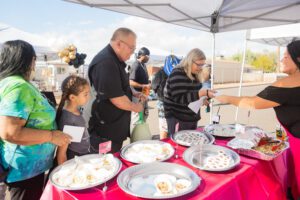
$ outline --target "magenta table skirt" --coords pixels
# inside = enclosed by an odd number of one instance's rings
[[[242,156],[240,165],[234,169],[226,172],[218,173],[205,172],[188,165],[181,157],[186,148],[175,144],[172,140],[167,139],[166,141],[175,147],[180,157],[176,159],[173,157],[167,161],[167,162],[180,164],[189,168],[196,172],[202,179],[200,186],[193,192],[180,198],[174,198],[177,199],[189,199],[198,200],[202,199],[211,200],[237,200],[241,199],[258,200],[281,200],[286,199],[286,189],[288,184],[287,162],[287,158],[289,155],[289,151],[287,151],[272,161],[264,161]],[[103,199],[107,200],[136,199],[142,199],[140,198],[134,197],[122,191],[118,186],[115,178],[107,182],[108,190],[105,192],[102,191],[103,185],[89,189],[78,191],[68,191],[58,189],[49,182],[46,187],[41,198],[43,200],[47,200],[51,199],[60,200],[78,199],[83,200]],[[123,163],[121,171],[134,164],[125,161],[120,158]],[[227,141],[225,140],[216,140],[216,144],[224,146]],[[119,158],[119,153],[115,155]]]

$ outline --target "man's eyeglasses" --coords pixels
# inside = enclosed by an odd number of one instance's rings
[[[205,63],[203,63],[199,64],[194,61],[192,62],[198,66],[196,67],[202,67],[207,64]]]
[[[127,46],[131,51],[135,51],[136,47],[134,46],[129,45],[128,43],[122,40],[119,40],[122,42],[127,45]]]

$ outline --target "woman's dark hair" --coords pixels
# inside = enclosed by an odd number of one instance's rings
[[[30,76],[31,70],[31,65],[33,60],[36,56],[33,46],[27,42],[20,40],[11,40],[13,41],[8,41],[4,43],[0,53],[0,80],[13,75],[19,75],[25,78]]]
[[[65,104],[65,101],[68,100],[70,95],[77,95],[81,92],[82,92],[84,86],[87,85],[88,85],[88,81],[85,79],[78,76],[72,75],[70,76],[68,76],[62,83],[61,87],[62,93],[62,97],[59,105],[57,110],[56,121],[59,122],[62,112],[62,110]]]
[[[295,40],[297,41],[293,41],[287,45],[287,49],[292,59],[297,66],[300,71],[300,40]]]

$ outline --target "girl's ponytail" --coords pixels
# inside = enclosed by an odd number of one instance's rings
[[[56,120],[57,124],[58,123],[62,114],[62,111],[65,104],[65,102],[67,98],[67,94],[65,93],[63,93],[62,98],[59,105],[57,109]]]

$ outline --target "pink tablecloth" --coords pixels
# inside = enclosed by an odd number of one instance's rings
[[[180,157],[176,160],[173,156],[168,162],[180,164],[189,168],[196,172],[202,179],[200,186],[193,192],[180,198],[174,198],[177,199],[190,199],[197,200],[201,199],[212,200],[227,200],[251,199],[260,200],[264,199],[273,200],[281,200],[285,199],[285,192],[287,184],[287,164],[286,159],[288,152],[286,152],[272,161],[264,161],[242,156],[240,165],[234,169],[226,172],[218,173],[205,172],[189,166],[181,157],[186,148],[175,144],[172,140],[165,140],[175,147]],[[56,199],[54,200],[83,199],[96,200],[103,199],[107,200],[130,199],[141,199],[127,194],[118,187],[116,177],[107,183],[108,189],[105,193],[101,190],[103,185],[89,189],[80,191],[69,191],[57,189],[49,181],[41,198],[43,200]],[[123,166],[121,171],[133,165],[130,163],[125,161],[120,158],[123,162]],[[225,145],[227,141],[222,140],[218,140],[215,142],[219,145]],[[119,153],[115,155],[119,157]]]

